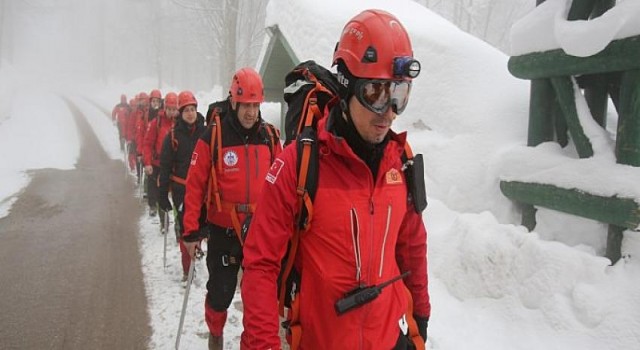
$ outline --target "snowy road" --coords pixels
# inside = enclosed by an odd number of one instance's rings
[[[85,119],[70,105],[81,137],[82,147],[76,170],[60,170],[48,169],[35,172],[30,184],[19,197],[8,216],[0,220],[0,327],[0,348],[5,349],[146,349],[151,333],[137,241],[137,222],[143,210],[131,194],[134,190],[133,185],[123,179],[122,162],[109,159]]]

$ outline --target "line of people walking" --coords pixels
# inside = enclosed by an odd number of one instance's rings
[[[420,71],[420,63],[415,59],[408,33],[396,17],[382,10],[367,10],[352,18],[345,26],[332,58],[337,71],[331,78],[338,90],[329,102],[306,99],[300,115],[312,110],[319,117],[306,127],[314,130],[311,137],[299,137],[283,149],[278,128],[262,119],[260,108],[265,99],[263,80],[255,70],[245,66],[234,73],[227,98],[210,104],[206,117],[197,112],[198,102],[191,91],[161,95],[159,89],[140,93],[128,103],[124,94],[112,114],[118,128],[130,171],[135,173],[140,186],[145,186],[141,173],[146,173],[149,216],[175,214],[175,234],[180,247],[184,280],[205,239],[208,276],[204,315],[209,332],[208,349],[223,349],[227,312],[237,288],[239,269],[244,271],[241,287],[244,310],[241,349],[281,349],[279,326],[284,321],[291,349],[424,349],[431,308],[428,291],[427,262],[427,234],[422,216],[427,196],[416,180],[424,175],[408,173],[421,158],[413,158],[404,133],[395,133],[390,127],[408,104],[412,83]],[[289,314],[280,319],[279,280],[286,252],[299,278],[290,294]],[[299,181],[308,170],[315,174],[313,194]],[[301,163],[303,143],[315,152],[315,163]],[[285,88],[289,90],[320,82],[306,80]],[[302,206],[305,222],[299,226]]]

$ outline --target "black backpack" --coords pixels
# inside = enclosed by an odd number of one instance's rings
[[[226,115],[230,108],[230,101],[228,96],[226,99],[209,104],[207,112],[205,122],[208,127],[212,122],[215,114],[219,115],[221,119]]]

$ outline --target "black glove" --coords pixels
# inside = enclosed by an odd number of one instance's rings
[[[172,210],[172,206],[169,200],[167,192],[161,192],[160,194],[159,192],[158,204],[161,209],[167,212],[171,211]]]
[[[422,317],[414,314],[413,316],[417,324],[418,330],[420,334],[424,341],[425,343],[427,340],[427,331],[429,318],[427,317]]]

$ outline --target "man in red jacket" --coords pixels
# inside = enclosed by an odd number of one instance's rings
[[[409,196],[401,157],[406,141],[406,133],[397,134],[390,129],[393,121],[406,107],[413,78],[419,73],[419,64],[414,58],[409,36],[397,18],[382,10],[366,10],[347,22],[334,54],[333,64],[337,66],[337,79],[340,84],[339,103],[331,104],[317,125],[319,157],[318,185],[313,204],[313,215],[308,229],[300,233],[294,265],[301,277],[294,303],[300,313],[289,316],[292,348],[309,349],[408,349],[411,345],[424,350],[430,307],[427,278],[427,236],[421,213],[417,213]],[[297,148],[295,143],[284,149],[269,171],[244,246],[242,294],[244,309],[241,349],[280,349],[277,282],[282,259],[294,230],[294,221],[297,210]],[[411,274],[388,285],[376,296],[370,298],[358,293],[392,280],[406,272]],[[351,299],[345,304],[346,296],[357,294],[363,297]]]
[[[176,209],[177,235],[182,233],[184,212],[185,188],[187,175],[191,162],[193,151],[200,137],[205,130],[204,119],[197,111],[197,100],[191,91],[181,91],[178,96],[178,107],[179,115],[176,119],[175,124],[164,139],[160,159],[160,166],[158,178],[159,190],[158,204],[163,211],[169,212],[173,209],[169,199],[169,191]],[[183,239],[178,240],[183,270],[183,281],[187,280],[188,273],[192,260],[189,255]]]
[[[228,308],[234,296],[242,255],[240,224],[253,212],[265,176],[275,158],[282,150],[277,130],[261,118],[260,106],[264,99],[264,90],[262,80],[258,73],[250,68],[242,68],[235,73],[232,79],[230,91],[230,109],[224,117],[216,117],[197,143],[192,156],[186,183],[184,226],[183,239],[192,258],[200,245],[199,220],[203,204],[207,207],[206,220],[209,225],[207,264],[209,276],[205,306],[205,318],[210,332],[209,349],[222,349],[223,339],[223,328],[226,322]]]
[[[135,143],[136,127],[137,101],[137,95],[129,101],[129,107],[130,112],[127,114],[125,123],[124,128],[124,133],[125,141],[127,144],[129,167],[131,171],[135,171],[137,162],[137,147]]]
[[[158,178],[160,163],[160,156],[164,139],[171,129],[174,123],[175,118],[178,114],[178,97],[176,93],[170,92],[165,96],[164,109],[157,112],[157,117],[149,122],[144,138],[143,161],[145,167],[145,171],[149,179],[148,186],[148,202],[150,213],[157,211],[158,195]],[[165,211],[161,209],[160,216],[161,225],[163,228]],[[152,101],[157,98],[152,97]],[[160,104],[160,102],[155,102],[155,104]]]
[[[124,148],[125,138],[125,124],[127,120],[129,114],[131,110],[127,101],[126,95],[122,94],[121,97],[120,103],[115,106],[112,111],[112,120],[118,129],[120,145],[121,150],[125,149]]]
[[[134,148],[136,155],[136,172],[138,184],[141,186],[145,186],[144,191],[146,197],[146,188],[145,184],[140,184],[143,168],[142,155],[143,151],[144,137],[148,123],[149,105],[149,96],[146,92],[142,92],[137,95],[136,100],[137,106],[132,115],[134,119],[135,126],[134,135]]]

